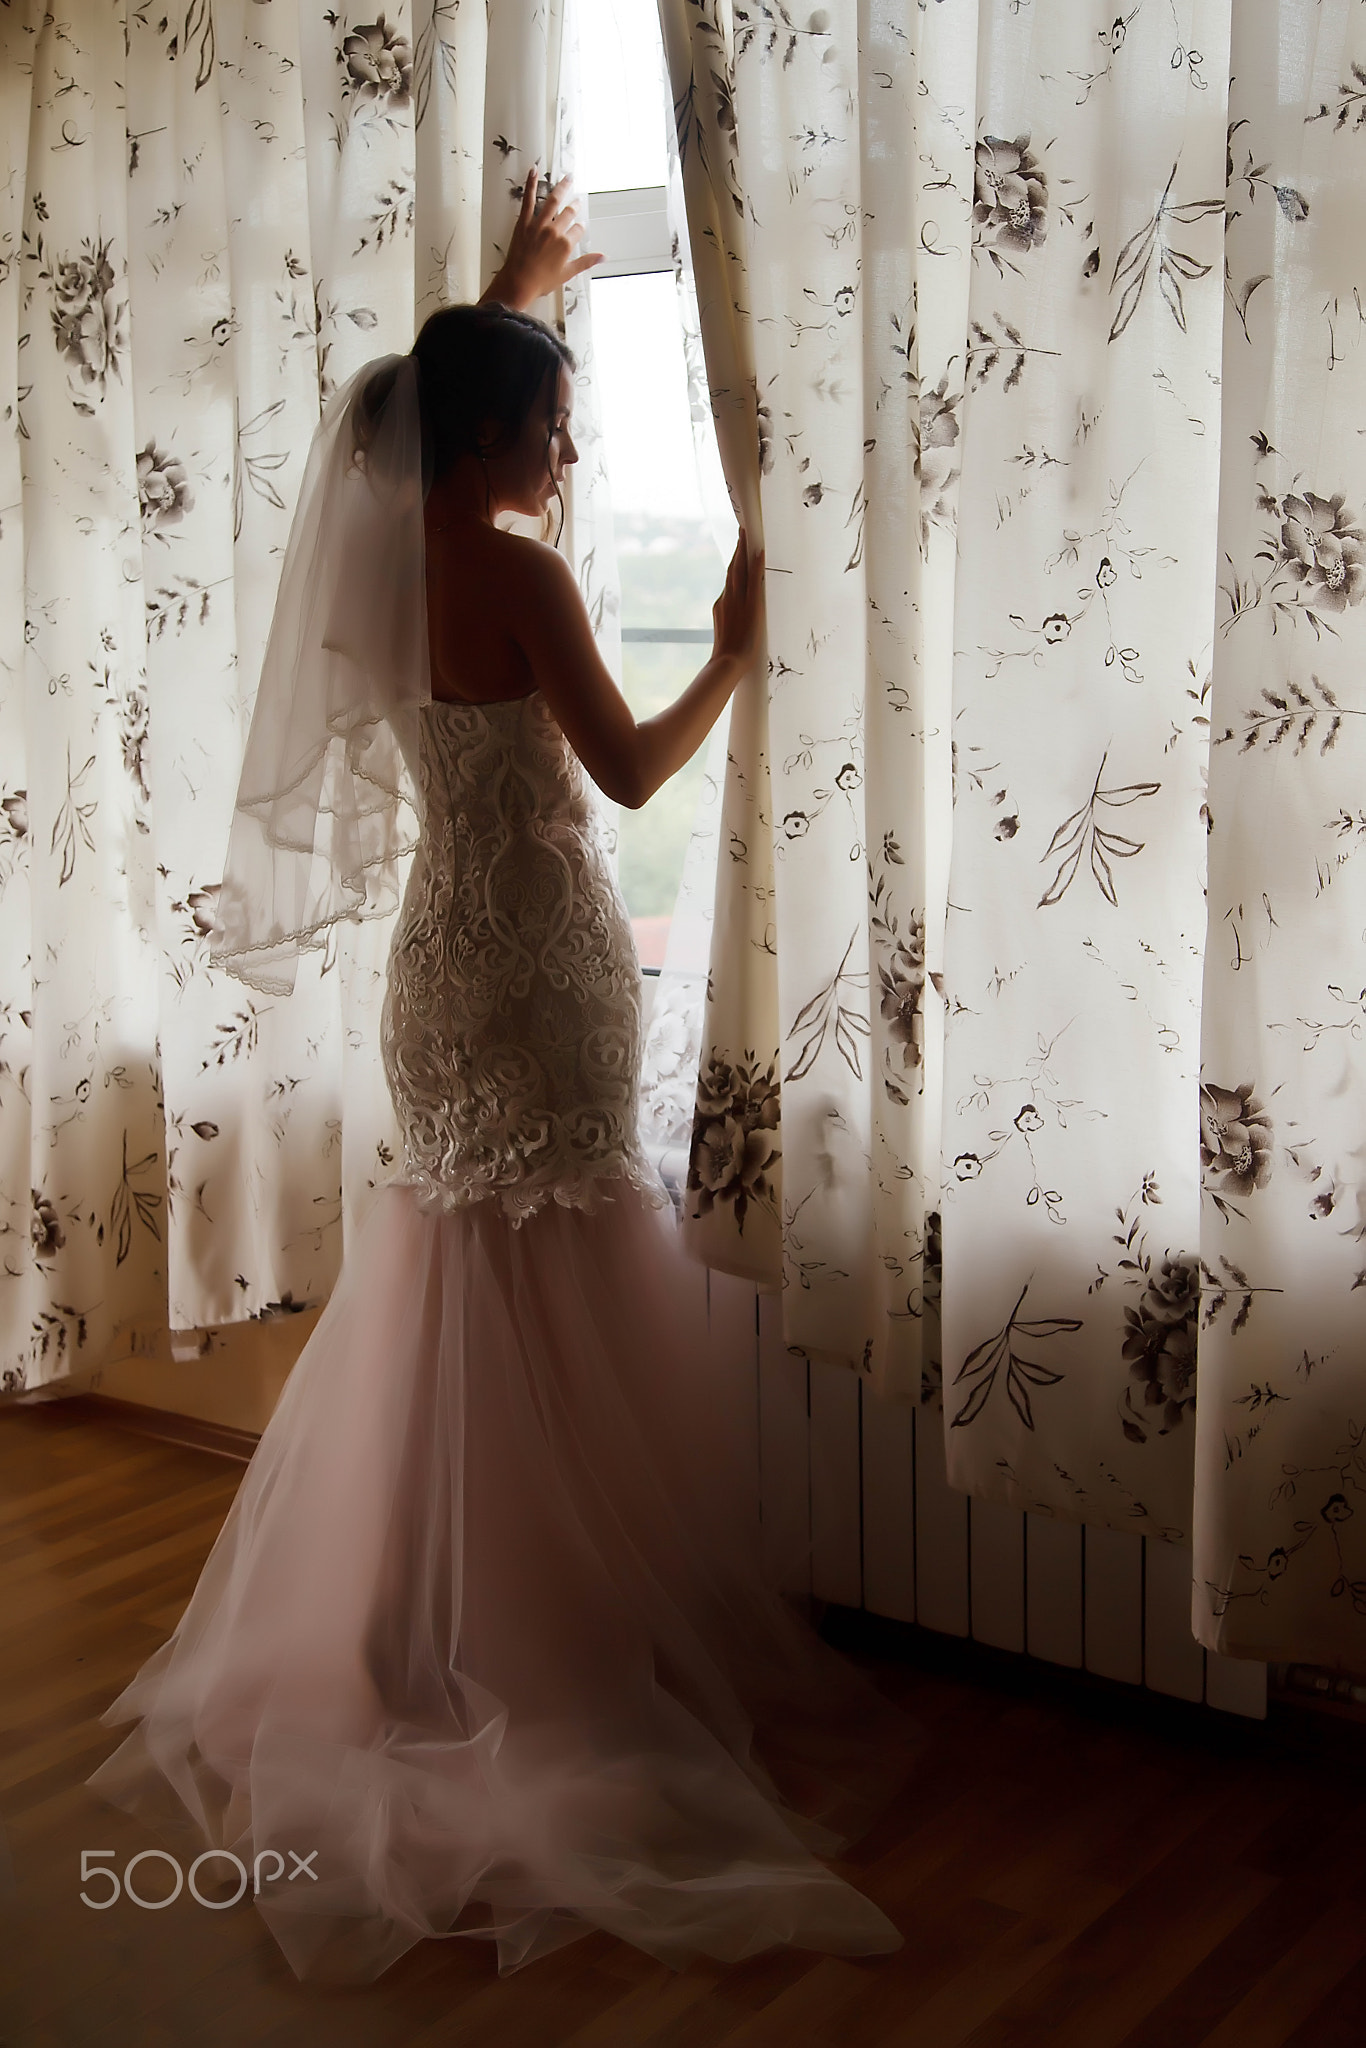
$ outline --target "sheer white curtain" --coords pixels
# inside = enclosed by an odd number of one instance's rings
[[[1366,556],[1360,193],[1366,39],[1349,0],[1171,0],[1098,23],[1083,10],[952,0],[927,9],[851,0],[802,15],[711,0],[662,0],[703,333],[718,419],[752,407],[750,442],[730,462],[737,498],[758,497],[769,557],[769,667],[734,724],[723,805],[716,913],[691,1164],[691,1233],[707,1261],[782,1286],[787,1341],[811,1357],[843,1356],[880,1390],[942,1404],[951,1480],[983,1498],[1195,1545],[1193,1627],[1211,1649],[1366,1666],[1363,1174],[1361,692]]]
[[[19,0],[0,19],[0,374],[5,379],[0,569],[0,1374],[12,1391],[96,1365],[122,1331],[201,1327],[325,1296],[339,1266],[343,1220],[393,1164],[393,1133],[375,1046],[387,930],[361,927],[283,1004],[252,996],[208,967],[205,942],[283,545],[318,407],[362,360],[410,344],[416,320],[445,300],[476,297],[498,262],[529,164],[572,170],[574,33],[564,5],[505,0],[490,11],[431,0],[378,13],[205,0],[168,12],[82,4],[60,19]],[[618,615],[592,381],[586,290],[560,309],[581,361],[570,546],[610,659]]]

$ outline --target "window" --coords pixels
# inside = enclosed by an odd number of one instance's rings
[[[712,643],[711,610],[725,572],[704,504],[693,428],[665,201],[667,92],[654,0],[580,0],[583,146],[577,176],[587,195],[591,247],[606,253],[591,282],[595,353],[622,592],[623,689],[635,715],[647,718],[674,698],[694,675]],[[623,812],[619,826],[619,874],[645,971],[660,967],[704,770],[701,753],[639,812]],[[704,453],[708,503],[726,502],[714,441]]]

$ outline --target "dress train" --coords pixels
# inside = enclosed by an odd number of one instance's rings
[[[902,1937],[879,1908],[820,1862],[858,1836],[913,1772],[922,1732],[765,1584],[734,1403],[744,1394],[709,1345],[671,1214],[624,1180],[592,1211],[550,1203],[516,1227],[493,1201],[440,1212],[404,1185],[380,1193],[275,1410],[179,1626],[102,1717],[135,1728],[88,1782],[96,1793],[168,1833],[186,1829],[251,1863],[272,1849],[256,1904],[299,1978],[374,1979],[419,1939],[452,1934],[495,1940],[502,1975],[597,1927],[678,1968],[699,1955],[733,1962],[779,1943],[848,1955],[890,1952]]]

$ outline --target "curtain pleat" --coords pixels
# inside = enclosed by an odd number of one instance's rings
[[[661,0],[697,296],[722,458],[737,506],[756,494],[767,553],[767,679],[736,694],[721,815],[714,925],[689,1173],[688,1233],[707,1263],[782,1288],[785,1337],[808,1357],[849,1359],[878,1387],[914,1396],[937,1355],[938,1129],[942,1069],[941,970],[950,804],[949,694],[943,655],[952,641],[953,543],[972,162],[970,135],[951,110],[970,92],[976,25],[934,9],[914,44],[896,5],[823,8],[798,25],[724,6]],[[749,348],[753,419],[747,443],[737,435],[746,363],[735,336]],[[912,136],[937,168],[932,182],[913,175]]]
[[[988,1499],[1189,1541],[1199,1234],[1198,1095],[1206,833],[1202,810],[1215,569],[1228,11],[1226,0],[1200,0],[1183,12],[1182,38],[1203,64],[1173,65],[1171,22],[1143,13],[1092,61],[1074,19],[982,8],[955,633],[954,734],[958,764],[945,979],[953,1011],[947,1049],[943,1222],[944,1393],[950,1480]]]
[[[1209,890],[1198,1145],[1204,1188],[1200,1235],[1202,1300],[1195,1506],[1194,1631],[1209,1647],[1363,1669],[1366,1661],[1366,1057],[1363,1052],[1366,810],[1366,439],[1366,364],[1360,195],[1366,170],[1366,28],[1357,9],[1283,0],[1265,9],[1234,8],[1228,122],[1228,202],[1222,376],[1224,406],[1209,754]]]

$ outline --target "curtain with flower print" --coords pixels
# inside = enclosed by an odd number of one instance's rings
[[[688,1232],[706,1262],[782,1288],[787,1341],[811,1357],[846,1357],[885,1389],[915,1393],[922,1377],[926,1245],[934,1243],[941,1029],[937,994],[951,791],[946,651],[952,634],[952,529],[972,152],[958,108],[971,99],[974,39],[950,8],[920,16],[917,45],[896,5],[817,11],[805,19],[711,0],[660,0],[697,297],[722,455],[738,506],[757,496],[767,554],[768,685],[737,697],[722,810],[712,959],[688,1180]],[[744,415],[746,357],[753,418],[748,447],[732,453],[722,427]]]
[[[1228,0],[1191,0],[1175,9],[1138,8],[1100,39],[1081,16],[979,10],[972,266],[966,344],[953,701],[956,795],[945,969],[949,1009],[943,1137],[943,1394],[951,1482],[1009,1504],[1190,1542],[1200,1215],[1197,1135],[1206,827],[1203,813],[1216,559]]]
[[[325,1297],[338,1266],[343,1228],[393,1163],[395,1141],[376,1050],[387,931],[362,926],[275,1005],[209,968],[206,945],[253,694],[295,495],[321,403],[368,357],[409,346],[417,318],[444,301],[477,296],[512,225],[528,164],[572,169],[572,38],[563,7],[511,0],[491,12],[417,0],[417,13],[193,0],[168,11],[84,4],[59,17],[17,0],[0,15],[0,299],[5,425],[0,531],[0,1374],[13,1392],[95,1365],[132,1329],[199,1328]],[[595,431],[586,291],[561,309],[581,360],[570,544],[610,659],[617,613],[600,443]]]
[[[918,9],[854,0],[804,15],[764,4],[662,0],[697,283],[749,315],[769,578],[768,757],[734,733],[724,804],[761,789],[740,844],[723,834],[690,1175],[691,1228],[703,1257],[782,1286],[786,1341],[810,1357],[842,1355],[880,1388],[941,1407],[951,1482],[985,1499],[1194,1545],[1193,1629],[1210,1649],[1366,1666],[1362,1340],[1363,1088],[1358,707],[1366,549],[1355,151],[1366,145],[1366,43],[1348,0],[1288,0],[1237,11],[1225,0],[1141,0],[1100,25],[1083,11],[964,0]],[[696,187],[734,209],[732,248],[712,238]]]
[[[656,1143],[677,1137],[678,1089],[666,1084],[682,1070],[691,1099],[699,1056],[703,985],[697,940],[721,946],[729,963],[726,1009],[763,1046],[776,1034],[776,989],[769,940],[773,864],[769,832],[769,699],[758,674],[743,680],[726,715],[728,774],[698,815],[647,1040],[643,1096],[646,1130],[662,1119]],[[723,35],[715,15],[662,5],[660,15],[666,68],[674,85],[676,116],[669,152],[668,202],[684,342],[701,343],[717,442],[737,518],[757,548],[762,545],[761,452],[752,319],[744,297],[731,284],[744,270],[743,206],[727,147],[735,123]],[[730,1116],[720,1128],[729,1144],[740,1205],[714,1218],[694,1205],[687,1221],[701,1258],[743,1277],[766,1279],[782,1257],[775,1195],[777,1099],[772,1072],[732,1057],[730,1101],[744,1095],[749,1117]],[[697,872],[715,861],[720,846],[745,870],[743,886],[715,894],[715,932],[692,913]],[[725,1017],[707,1016],[710,1046],[727,1038]],[[693,1104],[685,1103],[688,1134]]]
[[[1366,164],[1366,22],[1359,7],[1281,0],[1265,9],[1234,8],[1228,133],[1222,447],[1209,778],[1209,905],[1199,1142],[1202,1169],[1200,1383],[1194,1522],[1196,1632],[1209,1646],[1366,1670],[1366,980],[1361,964],[1366,918],[1366,731],[1366,261],[1360,223]]]

